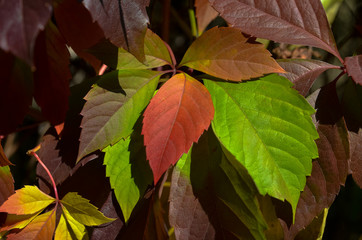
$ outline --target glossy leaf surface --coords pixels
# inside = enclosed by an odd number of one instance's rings
[[[227,80],[236,81],[246,80],[262,76],[264,74],[284,71],[271,56],[270,52],[267,51],[262,44],[255,44],[247,43],[247,40],[238,29],[227,27],[214,27],[203,34],[193,42],[185,54],[179,66],[187,66],[206,73],[213,76]]]
[[[356,55],[358,56],[348,57],[345,60],[346,69],[349,76],[351,76],[354,81],[359,84],[362,85],[362,55]]]
[[[238,84],[205,80],[205,84],[211,94],[215,108],[215,116],[212,126],[217,137],[225,147],[248,171],[262,195],[268,194],[276,198],[290,202],[294,213],[301,192],[304,188],[306,181],[306,176],[310,175],[312,166],[312,159],[318,156],[317,149],[314,139],[319,137],[312,122],[310,115],[314,113],[314,109],[295,90],[291,89],[291,83],[285,78],[275,75],[269,75],[258,80]]]
[[[209,92],[200,82],[186,74],[184,73],[175,75],[164,84],[152,99],[144,114],[142,134],[144,135],[144,143],[146,147],[146,152],[154,177],[155,184],[162,175],[170,166],[175,164],[182,154],[188,151],[192,144],[198,140],[203,131],[207,129],[214,114],[214,110]]]

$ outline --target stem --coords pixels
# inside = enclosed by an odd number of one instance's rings
[[[107,65],[103,64],[99,71],[98,75],[103,75],[106,69],[107,69]]]
[[[188,10],[189,18],[191,26],[192,35],[196,38],[198,37],[198,31],[197,27],[195,14],[193,9],[190,9]]]
[[[28,151],[27,154],[30,155],[34,156],[41,165],[44,168],[48,175],[52,183],[55,195],[56,200],[56,204],[58,204],[59,200],[59,198],[57,188],[54,179],[49,170],[46,166],[41,160],[37,154],[34,152],[37,151],[40,147],[41,146],[37,146],[37,147],[33,149]]]

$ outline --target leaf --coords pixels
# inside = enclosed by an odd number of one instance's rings
[[[57,240],[73,240],[78,239],[76,240],[88,239],[87,231],[86,230],[85,226],[74,219],[64,207],[63,206],[62,211],[63,211],[60,217],[60,219],[55,232],[55,236],[54,239]]]
[[[36,70],[34,73],[34,97],[39,106],[41,107],[42,113],[47,120],[49,120],[52,125],[56,125],[64,122],[68,108],[68,98],[70,94],[69,87],[69,81],[72,77],[69,68],[69,60],[70,56],[64,40],[58,31],[55,25],[50,22],[46,27],[44,32],[40,33],[35,46],[35,54],[34,61],[36,66]]]
[[[210,95],[205,87],[195,79],[184,73],[175,75],[164,84],[152,99],[144,114],[142,134],[144,135],[144,143],[146,147],[146,154],[153,172],[154,182],[157,183],[161,176],[170,166],[175,164],[182,154],[188,151],[192,144],[198,140],[203,131],[208,128],[213,117],[214,111]]]
[[[210,4],[208,0],[195,0],[196,17],[197,19],[198,33],[201,34],[206,28],[212,20],[218,16],[218,12],[213,9]]]
[[[205,85],[211,93],[215,109],[215,116],[212,125],[216,135],[225,148],[245,167],[262,195],[268,194],[273,197],[290,202],[294,212],[301,192],[304,188],[307,176],[311,174],[312,163],[311,159],[318,156],[316,144],[313,140],[319,137],[312,122],[310,116],[314,111],[302,96],[298,95],[296,91],[290,88],[292,84],[286,79],[276,75],[269,75],[258,80],[238,84],[205,80]]]
[[[20,215],[12,214],[8,214],[6,218],[6,222],[2,226],[0,230],[1,231],[8,231],[12,229],[23,229],[41,213],[41,211],[39,211],[37,212],[32,214]]]
[[[338,69],[341,67],[334,65],[330,64],[322,61],[316,60],[292,59],[294,60],[285,59],[281,59],[277,61],[280,66],[287,72],[285,73],[278,74],[289,79],[294,85],[293,87],[298,91],[301,95],[306,96],[311,87],[315,80],[320,74],[326,70],[331,69]]]
[[[352,173],[352,176],[354,180],[358,185],[361,189],[362,187],[362,131],[360,130],[358,134],[351,132],[350,133],[350,142],[351,152],[350,150],[351,156],[350,165],[350,169]]]
[[[135,55],[142,63],[144,60],[144,38],[149,21],[146,8],[149,4],[149,0],[125,0],[121,1],[101,0],[103,1],[95,0],[84,0],[83,3],[92,15],[93,21],[97,22],[103,31],[106,37],[115,45],[123,48]]]
[[[115,219],[108,218],[103,215],[103,213],[99,212],[95,206],[89,203],[89,200],[83,198],[75,192],[68,192],[61,201],[61,203],[73,218],[80,223],[87,226],[95,226],[111,222],[115,220]]]
[[[345,60],[345,64],[348,75],[351,76],[354,81],[359,84],[362,85],[362,55],[356,55],[358,56],[346,57]]]
[[[9,234],[7,237],[8,240],[14,240],[35,239],[52,239],[55,228],[56,222],[56,209],[51,210],[53,211],[49,211],[36,217],[31,223],[20,232],[16,234]]]
[[[14,181],[12,176],[10,170],[9,166],[2,166],[4,167],[0,167],[0,205],[4,203],[6,199],[11,196],[14,192]]]
[[[210,0],[211,4],[229,24],[234,27],[240,29],[244,32],[253,36],[280,42],[293,44],[308,45],[321,48],[333,54],[343,62],[338,52],[323,6],[319,0],[292,0],[287,2],[279,0],[273,2],[273,4],[267,4],[262,0]]]
[[[271,56],[270,52],[267,51],[262,44],[252,44],[247,42],[248,39],[244,37],[240,31],[236,29],[228,27],[214,27],[203,34],[193,42],[185,54],[179,66],[187,66],[206,73],[213,76],[227,80],[235,81],[239,81],[262,76],[264,74],[275,72],[284,72],[284,71]]]
[[[10,52],[16,56],[24,60],[28,65],[33,65],[33,57],[35,41],[40,30],[43,30],[51,15],[52,8],[51,5],[51,1],[47,0],[43,1],[43,0],[28,1],[24,0],[17,0],[13,1],[1,1],[0,6],[0,39],[1,37],[0,48],[6,52]]]
[[[141,124],[136,124],[134,133],[129,137],[124,140],[120,140],[119,142],[112,146],[107,147],[104,151],[105,152],[104,163],[106,166],[106,176],[110,178],[110,183],[122,211],[125,221],[127,222],[134,208],[147,189],[148,185],[152,185],[152,172],[146,161],[146,154],[141,135]]]
[[[8,159],[5,154],[2,146],[0,142],[0,168],[5,166],[12,165],[13,165]],[[1,199],[0,202],[1,204]]]
[[[6,212],[10,214],[32,214],[44,210],[48,206],[54,202],[55,202],[55,199],[39,190],[36,186],[32,186],[26,185],[22,189],[16,190],[15,194],[11,195],[6,202],[3,203],[0,208],[0,212]]]
[[[82,130],[80,137],[80,144],[78,157],[78,161],[84,156],[98,149],[102,149],[111,144],[115,144],[119,140],[128,136],[132,133],[134,124],[152,97],[158,83],[159,73],[147,70],[119,70],[104,75],[99,79],[97,83],[85,98],[87,101],[84,106],[82,112],[83,118],[81,126]]]

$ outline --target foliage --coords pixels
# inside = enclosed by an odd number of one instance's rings
[[[24,118],[33,118],[37,122],[49,121],[51,125],[39,146],[28,152],[38,161],[37,174],[39,187],[27,185],[15,191],[9,161],[0,144],[0,237],[11,239],[292,239],[322,238],[329,209],[350,173],[358,186],[362,188],[361,108],[362,60],[361,49],[354,48],[347,53],[342,41],[329,25],[321,0],[283,0],[273,1],[251,0],[209,0],[181,1],[177,3],[143,0],[129,1],[103,0],[38,0],[30,1],[16,0],[13,4],[3,0],[0,4],[0,55],[2,71],[0,109],[8,116],[0,118],[0,135],[7,141],[12,132],[22,131]],[[176,50],[176,41],[170,41],[170,13],[193,41],[180,55]],[[71,81],[70,48],[89,65],[92,73],[81,82]],[[296,52],[308,49],[310,56],[300,54],[299,58],[279,59],[270,52],[276,49],[277,43],[298,44],[288,46]],[[357,9],[362,9],[362,4],[346,0],[324,3],[326,11],[337,5],[342,11],[348,2],[353,2]],[[174,9],[175,3],[187,8],[190,19],[190,28]],[[360,31],[357,39],[361,40],[361,25],[354,19],[355,28]],[[322,81],[322,75],[333,71],[337,74]],[[160,17],[160,7],[163,14],[161,30],[156,27]],[[328,12],[338,24],[339,14]],[[278,51],[288,52],[279,44]]]

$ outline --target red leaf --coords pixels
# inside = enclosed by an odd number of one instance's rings
[[[309,45],[321,48],[330,52],[336,56],[343,62],[338,51],[324,10],[320,0],[276,0],[272,2],[263,0],[209,0],[213,7],[219,12],[222,17],[234,27],[241,29],[244,32],[253,36],[263,38],[269,39],[274,41],[295,44]]]
[[[100,68],[101,62],[97,58],[86,51],[86,50],[93,46],[99,42],[105,37],[103,31],[96,22],[93,22],[92,18],[88,10],[84,6],[83,4],[78,1],[70,0],[65,0],[60,2],[61,3],[56,2],[55,5],[54,13],[57,25],[61,33],[67,42],[77,54],[79,56],[84,59],[88,62],[96,69]]]
[[[106,37],[114,44],[119,47],[122,47],[130,52],[138,58],[142,63],[145,58],[144,53],[144,38],[149,21],[146,8],[149,4],[149,0],[101,0],[84,0],[83,3],[90,12],[94,21],[96,21],[104,31]]]
[[[188,151],[192,144],[198,140],[203,131],[207,129],[214,115],[214,110],[212,101],[209,92],[200,82],[186,74],[176,74],[163,85],[151,101],[144,114],[143,127],[142,133],[144,136],[144,143],[146,147],[146,154],[154,175],[154,182],[156,183],[162,175],[169,167],[171,164],[175,164],[182,154]]]
[[[345,64],[348,75],[351,76],[354,81],[359,84],[362,85],[362,55],[358,55],[356,56],[350,57],[346,57],[345,60]]]
[[[69,85],[69,81],[71,78],[71,74],[69,68],[69,58],[70,56],[64,40],[55,26],[50,22],[47,26],[44,32],[40,33],[35,48],[35,58],[36,70],[34,74],[34,86],[35,84],[34,98],[41,108],[44,116],[54,125],[62,123],[65,119],[66,113],[68,109],[68,98],[70,94]]]
[[[292,60],[282,59],[278,61],[279,65],[287,72],[278,74],[287,78],[294,83],[294,88],[299,91],[300,95],[306,96],[309,90],[317,77],[323,72],[328,69],[337,69],[341,67],[334,65],[322,61],[314,60],[310,60],[294,59]]]
[[[350,133],[350,138],[351,154],[350,169],[352,173],[352,176],[354,180],[358,185],[361,189],[362,187],[362,131],[360,130],[358,134],[351,132]]]
[[[195,0],[195,4],[198,31],[200,35],[206,28],[211,21],[218,16],[218,12],[213,9],[210,4],[208,0]]]
[[[43,29],[49,18],[52,10],[50,0],[34,0],[30,1],[26,0],[14,0],[10,1],[0,1],[0,47],[7,52],[10,52],[16,56],[26,61],[29,65],[33,65],[33,50],[36,38],[40,30]]]

